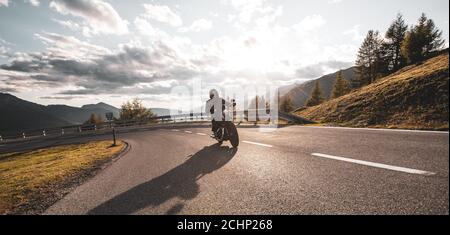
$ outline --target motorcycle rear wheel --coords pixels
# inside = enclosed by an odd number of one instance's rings
[[[223,142],[223,136],[224,132],[223,134],[224,130],[222,128],[218,128],[216,131],[215,135],[215,139],[217,140],[219,145],[221,145]]]
[[[228,137],[232,146],[235,148],[237,148],[239,144],[239,136],[236,128],[233,122],[229,122],[228,124],[227,122],[227,128],[226,126],[228,133]]]

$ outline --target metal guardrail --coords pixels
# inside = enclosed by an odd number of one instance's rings
[[[171,123],[204,122],[210,120],[210,115],[203,113],[187,113],[183,114],[160,116],[143,119],[117,120],[109,121],[96,124],[75,125],[50,128],[42,128],[23,131],[15,134],[3,135],[0,134],[0,142],[6,142],[9,140],[28,139],[32,139],[40,137],[57,136],[63,136],[71,134],[92,133],[109,129],[118,128],[136,127],[160,123],[164,124]],[[272,121],[269,109],[251,109],[250,110],[240,111],[233,111],[233,121],[247,122],[256,124],[259,120]],[[278,112],[278,118],[289,122],[309,124],[314,122],[295,115],[281,112]]]
[[[279,118],[287,121],[295,123],[308,124],[314,124],[317,123],[313,121],[302,117],[300,116],[289,113],[279,112],[278,116]]]

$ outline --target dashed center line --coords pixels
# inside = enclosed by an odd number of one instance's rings
[[[378,163],[366,161],[354,159],[341,157],[318,153],[312,153],[311,155],[319,157],[331,159],[336,160],[353,163],[363,165],[379,168],[385,169],[413,174],[425,175],[428,176],[434,175],[437,173],[426,171],[402,167],[390,165]]]
[[[260,143],[249,141],[243,141],[241,142],[245,143],[261,146],[268,147],[272,148],[270,147],[274,147],[272,145]]]
[[[171,131],[178,132],[180,131],[176,129],[175,129]]]
[[[186,133],[192,134],[192,132],[190,131],[183,131]]]
[[[200,133],[196,133],[197,135],[206,136],[208,134]]]

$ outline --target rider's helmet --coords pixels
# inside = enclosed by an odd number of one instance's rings
[[[214,97],[218,98],[219,97],[218,92],[216,89],[212,89],[209,91],[209,95],[210,99],[213,99]]]

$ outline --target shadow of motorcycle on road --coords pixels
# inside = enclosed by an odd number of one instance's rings
[[[123,193],[118,195],[89,211],[88,214],[131,214],[147,207],[155,207],[173,198],[178,197],[185,200],[195,198],[200,192],[197,182],[200,178],[219,169],[229,162],[236,155],[237,149],[226,146],[220,146],[220,143],[205,147],[188,158],[185,162],[162,175],[149,181],[134,187]],[[174,214],[181,210],[183,205],[178,203],[165,213]]]

